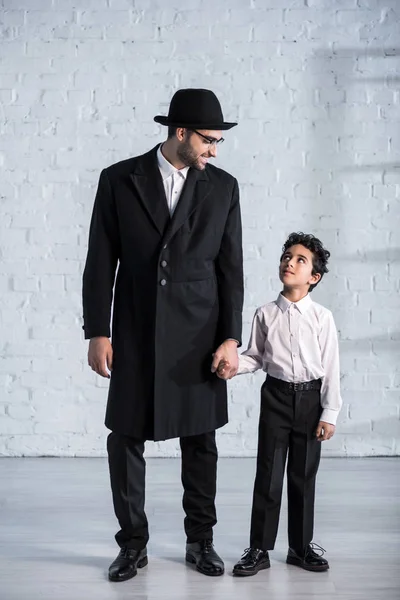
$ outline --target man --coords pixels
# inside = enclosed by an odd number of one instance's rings
[[[147,564],[148,525],[144,509],[145,472],[144,441],[179,437],[182,455],[183,508],[185,512],[186,559],[205,575],[222,575],[225,566],[213,547],[212,531],[216,521],[215,502],[217,453],[214,430],[227,424],[226,382],[215,375],[219,361],[227,361],[234,375],[238,365],[237,346],[241,344],[241,317],[243,301],[243,282],[241,228],[238,185],[236,179],[224,171],[208,164],[209,159],[217,155],[217,145],[223,141],[221,133],[237,124],[224,122],[219,100],[210,90],[185,89],[177,91],[171,102],[168,117],[156,116],[155,121],[169,127],[167,141],[143,155],[120,162],[102,171],[91,220],[88,253],[83,279],[84,338],[89,339],[88,363],[102,377],[111,376],[105,424],[111,430],[107,444],[114,509],[120,525],[116,538],[121,550],[109,570],[110,581],[123,581],[136,575],[137,569]],[[110,341],[110,317],[114,286],[112,345]]]

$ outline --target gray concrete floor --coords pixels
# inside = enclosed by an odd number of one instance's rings
[[[152,599],[197,600],[210,599],[321,600],[400,600],[400,517],[399,506],[400,484],[400,460],[395,458],[337,459],[322,459],[317,488],[315,541],[326,548],[331,567],[327,573],[310,573],[285,564],[286,548],[286,501],[283,502],[280,530],[275,550],[271,554],[271,569],[250,578],[240,579],[231,577],[231,568],[248,544],[250,507],[255,466],[255,459],[220,459],[217,503],[219,522],[215,530],[215,547],[225,561],[226,574],[218,578],[205,577],[186,565],[183,560],[185,540],[182,524],[180,461],[176,459],[147,459],[147,512],[150,524],[149,565],[132,580],[118,584],[107,581],[107,568],[118,552],[113,537],[117,527],[112,508],[106,459],[4,458],[0,460],[0,600],[103,600]]]

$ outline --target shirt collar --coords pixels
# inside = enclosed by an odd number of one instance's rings
[[[293,304],[298,310],[303,315],[310,307],[312,303],[312,300],[309,294],[308,294],[303,298],[299,301],[294,303],[291,302],[285,297],[280,293],[276,301],[277,304],[283,313]]]
[[[162,177],[163,181],[169,177],[174,173],[179,173],[186,179],[189,167],[185,167],[180,170],[176,168],[166,159],[162,153],[161,149],[162,147],[162,143],[157,150],[157,158],[158,166],[160,170]]]

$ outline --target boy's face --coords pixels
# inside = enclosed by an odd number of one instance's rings
[[[312,275],[313,267],[313,253],[301,244],[297,244],[290,247],[282,256],[279,268],[279,277],[285,288],[295,289],[296,288],[303,288],[317,283],[321,277],[319,274]]]

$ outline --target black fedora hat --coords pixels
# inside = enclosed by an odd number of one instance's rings
[[[178,90],[171,99],[168,116],[158,116],[154,117],[154,121],[163,125],[196,129],[223,130],[227,130],[237,125],[237,123],[224,122],[221,106],[219,101],[215,94],[210,90],[202,89],[189,88]]]

